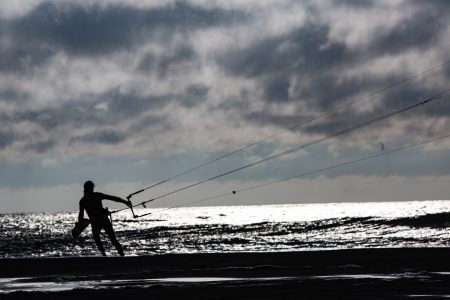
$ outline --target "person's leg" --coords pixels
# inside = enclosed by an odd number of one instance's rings
[[[112,225],[108,220],[108,223],[104,225],[105,232],[106,232],[113,245],[114,245],[118,252],[121,256],[125,256],[124,255],[123,249],[121,245],[118,241],[115,235],[115,233],[113,229]]]
[[[101,227],[97,226],[92,224],[92,232],[94,240],[98,248],[104,257],[105,256],[106,256],[105,250],[103,245],[100,239],[100,235]]]

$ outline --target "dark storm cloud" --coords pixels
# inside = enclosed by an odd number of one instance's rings
[[[111,84],[98,80],[91,87],[93,91],[71,101],[47,100],[45,92],[38,94],[44,105],[23,106],[2,115],[1,124],[8,125],[28,122],[53,134],[61,128],[91,128],[93,132],[83,135],[69,136],[72,142],[85,143],[118,144],[137,133],[153,128],[171,129],[172,123],[158,113],[172,102],[181,110],[194,108],[217,96],[208,108],[213,113],[231,113],[259,126],[274,125],[286,128],[333,108],[361,94],[366,94],[409,76],[401,70],[388,76],[370,70],[364,75],[346,75],[345,71],[386,56],[400,56],[405,52],[430,50],[441,39],[447,23],[448,2],[422,1],[403,4],[409,11],[395,24],[370,28],[371,36],[364,37],[358,46],[347,45],[345,39],[331,38],[336,26],[334,19],[325,17],[336,9],[354,10],[361,14],[379,8],[376,1],[347,1],[331,1],[332,7],[308,3],[291,5],[306,6],[309,14],[305,23],[299,22],[278,34],[259,32],[255,37],[253,23],[259,15],[251,12],[246,16],[244,11],[204,7],[186,2],[182,2],[150,8],[113,4],[88,4],[69,2],[45,1],[21,17],[1,21],[0,30],[8,42],[1,45],[0,72],[32,74],[57,53],[63,51],[68,55],[53,63],[58,76],[72,63],[73,56],[83,56],[84,60],[76,60],[73,65],[79,68],[65,80],[54,83],[59,87],[69,84],[72,93],[78,96],[79,84],[95,69],[95,61],[101,57],[113,75]],[[437,91],[418,84],[383,94],[377,112],[385,113],[432,95]],[[348,125],[351,114],[353,123],[373,116],[350,108],[346,116],[342,113],[327,117],[326,122],[302,128],[307,133],[329,133]],[[236,41],[227,36],[219,49],[204,44],[203,30],[210,35],[212,27],[220,29],[213,34],[228,34],[229,24],[243,36],[249,34],[248,43],[243,39],[241,44],[229,45]],[[28,92],[0,87],[0,102],[18,103],[29,99],[33,84],[28,84]],[[438,110],[434,105],[415,112],[423,116],[443,116],[449,111],[447,107]],[[244,78],[249,85],[244,84],[231,93],[221,86],[222,79],[232,82]],[[299,106],[288,113],[279,114],[269,109],[273,104]],[[168,78],[178,87],[188,86],[181,92],[164,91]],[[45,151],[58,143],[49,141],[46,145],[31,147],[37,151]],[[254,111],[255,95],[263,95],[261,110]],[[128,60],[108,55],[122,51],[132,54]],[[206,69],[213,78],[207,84],[201,83]],[[46,86],[49,94],[58,99],[58,91]],[[126,122],[121,131],[98,128],[117,128]],[[3,148],[12,142],[4,137]],[[128,70],[122,70],[124,63],[131,63]],[[148,79],[153,81],[146,87],[144,81]],[[128,92],[137,86],[140,92]],[[49,80],[56,80],[50,70]],[[159,96],[152,96],[154,86]],[[195,78],[198,67],[200,76]],[[266,18],[270,13],[260,14]],[[86,67],[91,62],[93,68]],[[74,86],[69,82],[73,78]]]
[[[448,21],[448,13],[443,13],[434,7],[428,7],[421,9],[411,16],[404,19],[396,26],[390,30],[380,29],[371,43],[369,48],[373,56],[379,56],[387,54],[391,55],[403,52],[411,49],[422,50],[427,49],[436,45],[442,31],[446,29],[445,25]]]
[[[331,95],[335,96],[339,93],[345,95],[355,92],[353,89],[359,82],[349,83],[344,83],[352,86],[346,86],[335,81],[339,75],[332,73],[348,64],[354,63],[358,58],[355,53],[347,49],[344,43],[336,42],[330,42],[328,38],[329,32],[329,26],[322,24],[309,24],[279,37],[269,38],[242,50],[227,54],[220,58],[224,68],[235,76],[256,78],[264,91],[265,101],[270,102],[278,102],[295,101],[314,95],[315,103],[309,103],[313,106],[328,107]],[[288,92],[295,77],[301,82],[306,80],[309,85],[299,90],[292,89],[292,95]]]
[[[306,122],[314,116],[307,116],[299,114],[293,114],[289,116],[283,115],[279,115],[271,113],[259,112],[253,112],[244,115],[245,119],[262,126],[265,124],[272,124],[286,129],[292,127],[296,124]]]
[[[6,131],[0,130],[0,149],[3,149],[7,147],[13,143],[15,139],[15,135],[14,133],[10,131]]]
[[[307,76],[346,62],[349,58],[344,44],[336,42],[329,43],[328,37],[329,31],[328,25],[324,24],[314,24],[310,23],[281,36],[271,37],[253,44],[246,48],[224,54],[219,59],[224,69],[229,71],[231,74],[246,77],[262,77],[274,74],[284,74],[289,75],[295,72],[302,72]]]
[[[368,36],[364,47],[349,48],[345,43],[330,39],[330,29],[332,24],[323,23],[323,19],[312,17],[310,22],[283,35],[260,40],[242,49],[221,55],[218,60],[224,69],[234,76],[256,79],[263,91],[264,101],[268,103],[283,103],[287,101],[308,101],[306,107],[317,108],[321,111],[326,111],[348,101],[382,88],[410,76],[400,70],[395,74],[384,76],[364,76],[343,77],[342,73],[347,69],[389,55],[400,55],[409,51],[426,51],[432,49],[441,41],[448,24],[448,10],[444,9],[440,10],[438,5],[422,1],[410,7],[415,9],[415,13],[407,15],[394,26],[377,28],[372,36]],[[382,96],[382,104],[377,109],[380,115],[427,98],[440,92],[417,82],[414,86],[409,85],[397,88],[393,92]],[[247,120],[259,123],[264,121],[282,127],[291,126],[300,122],[305,118],[303,112],[283,117],[262,111],[243,114]],[[339,115],[330,117],[323,124],[305,127],[305,132],[316,133],[329,133],[338,128],[343,128],[349,122]],[[440,110],[431,105],[411,112],[408,116],[419,115],[444,115],[449,112],[449,105]],[[346,5],[362,12],[366,9],[371,9],[375,4],[370,1],[342,1],[332,3],[337,6]],[[363,120],[373,116],[350,111],[353,121]],[[321,13],[312,8],[311,13]]]
[[[176,97],[170,95],[162,97],[144,97],[130,93],[126,94],[114,91],[99,95],[86,95],[85,98],[96,98],[92,102],[84,99],[77,99],[67,103],[60,103],[51,107],[35,108],[26,107],[10,112],[0,112],[0,124],[2,128],[13,128],[22,124],[26,124],[27,132],[17,132],[13,129],[9,131],[0,131],[0,150],[11,146],[16,141],[20,140],[23,144],[20,149],[41,154],[63,145],[68,139],[72,143],[95,144],[95,143],[111,145],[120,143],[144,130],[149,130],[153,127],[161,129],[162,124],[167,124],[166,120],[161,117],[154,117],[151,123],[147,117],[141,118],[141,115],[154,109],[161,109]],[[96,127],[116,127],[130,120],[134,124],[128,131],[126,126],[121,131],[113,130],[97,130]],[[53,137],[50,139],[38,139],[37,134],[40,130]],[[92,128],[92,132],[82,135],[77,134],[77,129]],[[13,91],[5,91],[6,96],[10,95],[15,96]],[[98,107],[104,105],[106,107]]]
[[[67,105],[49,108],[35,109],[26,109],[19,111],[14,112],[11,114],[7,115],[8,119],[11,123],[20,124],[18,123],[25,122],[30,123],[43,129],[51,131],[59,126],[69,125],[78,126],[85,119],[83,115],[83,109],[79,106],[75,104],[65,104]]]
[[[99,97],[97,102],[94,106],[98,103],[101,103],[102,99],[108,104],[108,118],[112,121],[116,120],[117,121],[134,118],[147,111],[154,109],[160,109],[166,106],[173,99],[174,95],[152,96],[144,96],[138,95],[132,92],[128,93],[117,92],[106,93]]]
[[[358,8],[365,9],[371,7],[375,5],[376,1],[372,0],[334,0],[332,1],[334,5],[347,6],[353,8]]]
[[[89,6],[71,3],[44,2],[26,15],[12,21],[5,26],[16,44],[29,46],[62,49],[68,53],[76,55],[103,55],[122,50],[129,50],[141,45],[158,36],[158,39],[171,39],[174,31],[189,32],[196,29],[227,24],[238,20],[235,13],[217,9],[206,9],[183,2],[179,2],[159,8],[146,9],[122,5],[110,5],[106,6],[94,5]]]
[[[152,131],[152,129],[159,130],[163,129],[168,130],[172,129],[171,123],[167,120],[167,118],[159,116],[146,116],[141,118],[140,118],[129,128],[128,133],[130,135],[142,134],[144,132]]]
[[[0,72],[9,73],[14,73],[22,75],[30,75],[35,67],[39,67],[45,64],[56,52],[52,50],[47,48],[35,47],[31,47],[15,45],[15,46],[1,50],[0,61]]]
[[[314,97],[320,107],[327,108],[329,104],[330,98],[341,99],[355,94],[361,90],[379,86],[379,79],[362,78],[346,79],[343,83],[339,71],[359,63],[390,53],[431,47],[439,36],[443,28],[442,19],[431,14],[423,15],[418,13],[412,17],[403,20],[398,27],[379,32],[376,39],[370,41],[369,53],[365,49],[360,52],[348,49],[345,44],[329,40],[329,28],[327,24],[308,24],[281,37],[270,38],[259,42],[244,49],[225,55],[219,59],[222,63],[223,67],[234,75],[245,77],[262,78],[261,83],[265,91],[266,101],[286,101],[290,78],[297,75],[301,82],[304,77],[310,84],[298,94],[292,96],[296,98]],[[388,78],[385,83],[392,82],[393,78]]]
[[[86,144],[100,144],[115,145],[120,143],[124,141],[128,136],[122,132],[115,130],[110,129],[108,130],[101,130],[92,132],[84,135],[78,136],[71,138],[69,144],[79,143]]]
[[[416,85],[413,86],[409,85],[408,88],[400,89],[394,89],[387,92],[387,93],[383,94],[383,98],[382,105],[386,110],[398,109],[403,107],[407,105],[410,105],[421,100],[424,100],[435,95],[436,95],[436,91],[434,91],[424,86]]]
[[[161,55],[156,55],[149,53],[144,56],[140,61],[138,65],[137,70],[145,74],[156,72],[160,78],[164,78],[170,71],[172,67],[177,65],[181,63],[190,62],[196,59],[197,56],[193,49],[188,45],[183,45],[176,48],[173,53],[165,53]]]
[[[312,122],[298,129],[305,132],[314,134],[327,135],[331,135],[348,129],[353,128],[358,125],[363,124],[376,118],[382,116],[383,113],[375,112],[377,113],[367,113],[355,114],[350,111],[344,111],[330,117],[324,122]],[[363,132],[367,128],[372,131],[390,126],[390,118],[385,121],[377,122],[369,125],[371,127],[361,127],[364,129],[359,129],[355,132]]]
[[[318,115],[306,114],[293,114],[289,116],[266,113],[253,113],[245,115],[246,119],[259,124],[272,124],[280,127],[286,129],[293,127],[297,127],[291,130],[291,132],[296,132],[300,131],[312,134],[321,134],[328,135],[350,127],[368,120],[366,119],[374,116],[369,114],[366,115],[362,114],[358,115],[352,114],[351,111],[344,111],[330,116],[329,116],[326,122],[311,122]]]
[[[40,140],[28,142],[23,148],[29,151],[30,150],[36,153],[41,154],[45,153],[55,147],[56,143],[57,142],[53,139],[47,139],[43,140]]]
[[[27,152],[29,151],[40,154],[45,153],[49,150],[56,146],[56,141],[52,138],[45,138],[30,134],[17,133],[12,130],[9,131],[5,130],[0,130],[0,149],[2,150],[15,146],[15,149],[20,151]],[[19,145],[15,144],[19,142]]]
[[[301,110],[288,116],[275,114],[266,112],[253,112],[242,116],[247,120],[253,123],[264,125],[265,124],[272,124],[282,128],[287,129],[294,126],[298,126],[293,132],[300,132],[311,134],[329,135],[355,126],[388,114],[423,101],[437,94],[436,92],[419,86],[415,86],[407,89],[395,90],[384,95],[382,95],[380,103],[372,110],[364,112],[356,112],[352,106],[345,107],[335,112],[317,120],[318,114],[304,113]],[[407,120],[413,124],[405,129],[409,135],[420,132],[425,132],[429,137],[438,134],[440,129],[445,129],[444,126],[433,123],[426,128],[422,125],[425,120],[430,120],[436,117],[446,117],[450,112],[450,98],[445,98],[425,105],[416,107],[404,113],[396,115],[389,119],[371,124],[365,132],[375,132],[382,129],[393,127],[398,120]],[[357,130],[364,132],[365,129]]]
[[[446,0],[432,0],[426,1],[416,0],[412,0],[411,3],[412,3],[417,7],[420,9],[429,9],[433,11],[438,12],[444,15],[448,12],[448,9],[450,9],[450,2]]]
[[[321,110],[327,110],[337,105],[339,102],[347,100],[354,95],[362,91],[373,90],[380,85],[380,81],[362,77],[341,79],[339,74],[331,72],[324,72],[321,74],[316,76],[312,76],[306,87],[307,88],[301,88],[296,92],[295,97],[297,99],[309,99],[308,104],[309,107],[319,108]]]
[[[445,68],[444,69],[444,73],[447,80],[449,80],[450,78],[450,64],[447,64]]]
[[[280,102],[284,102],[289,100],[289,91],[290,83],[289,79],[286,75],[282,74],[282,75],[275,76],[268,78],[264,80],[264,95],[266,99],[270,99],[271,101]]]
[[[0,117],[0,125],[5,128],[9,128],[15,125],[26,124],[31,131],[26,134],[21,134],[19,138],[14,132],[0,131],[0,148],[4,149],[10,146],[18,139],[25,142],[21,149],[41,154],[51,150],[56,147],[66,146],[64,144],[67,140],[69,145],[93,145],[97,144],[110,145],[116,145],[125,141],[129,138],[135,138],[144,133],[151,133],[156,135],[162,132],[173,130],[173,125],[167,116],[152,115],[153,112],[158,112],[168,104],[175,102],[187,108],[192,108],[206,101],[209,88],[201,84],[191,84],[183,93],[160,96],[140,96],[132,92],[125,93],[114,90],[98,95],[87,94],[81,99],[76,99],[49,107],[37,108],[24,108],[10,112],[1,112]],[[54,137],[52,139],[36,140],[27,136],[33,137],[40,129]],[[77,130],[83,128],[92,130],[85,134],[78,134]],[[112,129],[95,129],[108,126]],[[128,122],[129,126],[119,126]]]
[[[186,88],[184,95],[180,96],[179,103],[188,108],[190,108],[194,107],[203,102],[207,101],[207,97],[209,89],[207,86],[200,84],[192,84]]]
[[[8,103],[20,103],[22,104],[27,101],[31,99],[31,95],[29,93],[19,90],[15,88],[7,87],[3,88],[0,88],[0,104],[1,102]]]
[[[11,122],[31,122],[47,130],[51,130],[63,126],[73,126],[77,127],[89,125],[90,126],[99,126],[112,125],[136,118],[147,111],[156,108],[160,109],[170,102],[171,96],[161,97],[146,97],[138,96],[132,93],[128,94],[120,93],[112,91],[101,95],[86,95],[87,99],[94,96],[96,100],[88,102],[83,99],[74,100],[69,103],[62,103],[56,106],[37,109],[26,109],[15,112],[11,115],[5,114],[5,118]],[[107,105],[107,109],[96,108],[101,104]]]

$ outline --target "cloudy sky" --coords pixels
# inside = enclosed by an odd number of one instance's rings
[[[271,1],[203,0],[181,1],[128,0],[14,1],[0,0],[0,212],[75,210],[82,193],[82,183],[88,179],[94,180],[99,191],[124,197],[130,193],[244,146],[276,134],[274,138],[136,196],[135,202],[148,199],[320,138],[445,92],[450,86],[450,2],[442,0],[313,1],[277,0]],[[449,139],[376,159],[231,196],[198,203],[208,205],[450,199],[450,143]],[[450,133],[449,97],[434,102],[369,126],[345,136],[341,136],[156,201],[152,205],[170,207],[375,154]],[[340,110],[293,130],[288,128],[342,106]],[[374,93],[406,78],[411,78],[380,93]]]

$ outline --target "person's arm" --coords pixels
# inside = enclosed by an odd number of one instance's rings
[[[131,201],[128,201],[118,197],[105,194],[102,194],[102,195],[104,199],[113,201],[117,202],[122,203],[128,206],[131,206]]]
[[[78,222],[81,222],[84,217],[84,208],[81,201],[80,201],[79,205],[79,209]]]

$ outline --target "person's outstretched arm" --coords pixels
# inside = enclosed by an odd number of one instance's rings
[[[113,201],[117,202],[122,203],[128,206],[131,206],[131,201],[128,201],[118,197],[105,194],[102,194],[104,199]]]

